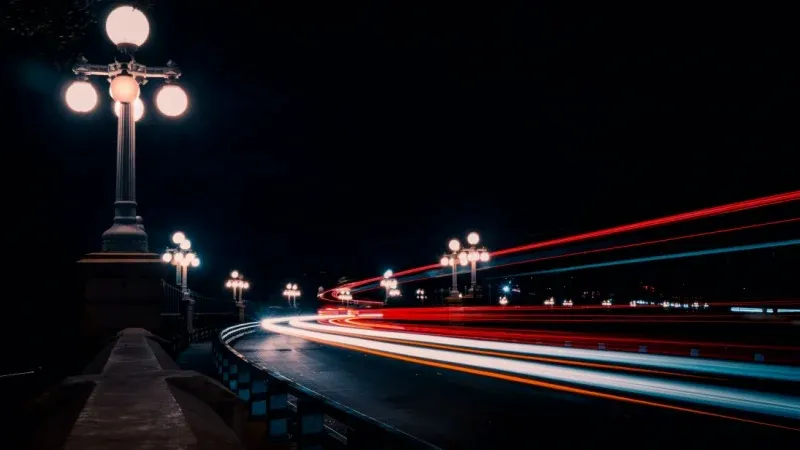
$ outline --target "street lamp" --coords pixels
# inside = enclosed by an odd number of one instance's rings
[[[471,287],[474,294],[477,283],[476,270],[478,261],[487,262],[490,260],[490,255],[488,250],[484,247],[476,247],[480,240],[479,234],[476,232],[472,232],[467,236],[467,240],[470,245],[468,252],[468,259],[471,265]]]
[[[401,290],[397,289],[398,283],[397,279],[392,278],[393,274],[392,270],[388,270],[384,273],[383,278],[380,282],[380,286],[385,289],[385,299],[384,304],[388,304],[389,298],[392,297],[396,297],[401,295],[400,291]]]
[[[178,247],[172,248],[167,248],[160,259],[165,263],[174,265],[176,270],[176,285],[180,286],[182,295],[182,299],[186,305],[186,327],[190,333],[193,329],[194,303],[188,288],[188,271],[189,267],[198,267],[200,264],[200,260],[196,253],[191,250],[191,243],[182,232],[175,232],[172,237],[172,242]]]
[[[249,282],[245,281],[242,274],[238,270],[233,270],[230,275],[230,277],[226,282],[225,287],[232,290],[234,302],[238,310],[238,316],[239,322],[244,322],[244,312],[243,291],[249,289],[250,286]]]
[[[424,303],[424,300],[428,298],[427,297],[424,290],[422,289],[417,289],[416,292],[417,299],[418,299],[422,302],[420,303]]]
[[[297,308],[297,304],[296,300],[300,295],[301,293],[299,289],[297,284],[288,283],[285,290],[283,292],[283,296],[287,297],[290,307]]]
[[[338,294],[338,299],[344,301],[345,305],[349,305],[349,302],[352,301],[353,297],[349,289],[339,289]]]
[[[498,303],[502,306],[504,306],[508,305],[509,301],[507,297],[506,296],[502,296],[499,300]]]
[[[471,264],[471,288],[474,295],[476,284],[476,270],[478,261],[484,262],[488,262],[490,258],[490,254],[486,248],[480,248],[476,247],[480,239],[478,232],[470,232],[467,238],[470,247],[466,249],[462,249],[460,242],[456,239],[451,239],[448,244],[450,253],[443,256],[439,262],[443,267],[452,266],[452,281],[451,296],[458,295],[457,280],[457,265],[467,266]]]
[[[198,267],[200,264],[200,258],[191,249],[191,241],[181,232],[175,232],[172,237],[172,242],[178,246],[174,248],[167,248],[161,257],[163,262],[174,265],[176,269],[176,284],[180,286],[185,300],[189,298],[188,283],[188,267]]]
[[[121,60],[106,65],[90,64],[86,58],[80,56],[73,70],[77,78],[65,91],[65,101],[72,110],[79,113],[87,113],[93,110],[98,102],[98,93],[89,80],[90,75],[105,77],[110,83],[110,95],[115,102],[114,109],[117,116],[117,160],[115,210],[113,225],[102,234],[102,250],[109,252],[148,252],[147,235],[136,210],[137,206],[135,191],[135,123],[144,113],[144,105],[140,98],[140,87],[152,79],[162,79],[166,84],[159,91],[156,97],[156,106],[165,116],[174,117],[181,115],[188,107],[188,96],[175,82],[182,75],[179,69],[171,60],[163,67],[151,67],[138,63],[132,55],[147,39],[150,29],[148,20],[141,11],[131,6],[118,6],[107,16],[105,29],[109,39],[115,44],[122,55]]]
[[[250,286],[248,282],[243,279],[243,275],[238,272],[239,271],[233,270],[230,275],[231,278],[227,280],[225,286],[227,288],[232,290],[233,296],[234,301],[238,304],[243,302],[242,298],[243,290],[247,290]]]

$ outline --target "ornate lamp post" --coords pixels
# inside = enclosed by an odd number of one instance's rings
[[[476,247],[480,239],[479,235],[475,232],[471,232],[467,238],[470,247],[466,249],[462,249],[461,244],[457,239],[451,239],[447,245],[450,250],[450,254],[446,254],[440,259],[440,264],[445,267],[452,266],[452,287],[450,293],[453,297],[459,294],[457,286],[457,265],[467,266],[471,265],[471,289],[475,294],[476,284],[476,269],[478,261],[485,262],[489,261],[490,255],[486,248],[480,248]]]
[[[417,289],[416,292],[417,299],[419,299],[424,305],[424,300],[427,299],[427,295],[425,293],[424,289]]]
[[[242,297],[243,291],[249,289],[250,285],[249,282],[245,281],[242,274],[238,270],[233,270],[230,275],[230,279],[226,280],[226,287],[232,290],[233,294],[233,298],[237,308],[238,308],[238,318],[239,322],[244,322],[244,313],[245,305]]]
[[[172,237],[172,242],[178,246],[175,248],[168,248],[162,256],[162,262],[174,265],[176,269],[176,284],[181,287],[182,299],[186,305],[186,319],[187,331],[191,332],[193,328],[194,299],[192,299],[188,287],[188,267],[198,267],[200,264],[200,260],[195,253],[191,251],[191,241],[181,232],[175,232]]]
[[[345,288],[338,290],[338,299],[344,302],[344,304],[349,306],[350,302],[350,301],[354,300],[350,290]]]
[[[300,295],[301,293],[299,289],[297,284],[288,283],[285,290],[283,291],[283,295],[288,298],[289,306],[293,308],[297,308],[297,304],[296,300]]]
[[[163,67],[149,67],[137,62],[132,55],[148,38],[150,27],[147,19],[141,11],[130,6],[117,6],[106,19],[106,34],[120,51],[122,60],[104,65],[91,64],[81,56],[73,69],[77,78],[66,91],[65,100],[71,109],[79,113],[86,113],[94,109],[98,101],[97,91],[89,81],[90,76],[106,77],[110,84],[110,95],[116,102],[114,107],[118,117],[117,132],[116,194],[114,206],[115,212],[113,225],[102,234],[102,250],[106,252],[136,252],[143,253],[148,251],[147,235],[142,224],[141,216],[137,216],[137,205],[135,191],[135,122],[144,114],[144,105],[140,98],[140,85],[145,85],[150,79],[162,79],[166,83],[156,94],[156,106],[167,117],[179,117],[188,107],[188,97],[181,87],[175,84],[181,73],[177,66],[170,61]]]
[[[392,278],[393,274],[392,270],[388,270],[384,273],[383,278],[380,282],[380,286],[385,289],[385,299],[384,304],[388,304],[389,298],[393,297],[397,297],[401,295],[400,289],[397,289],[398,283],[397,279]]]

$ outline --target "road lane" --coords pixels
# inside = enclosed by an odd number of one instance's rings
[[[554,432],[561,444],[594,444],[612,442],[616,445],[641,445],[642,441],[634,436],[648,435],[662,443],[666,441],[681,445],[704,436],[713,437],[714,442],[740,443],[752,440],[762,443],[797,437],[797,433],[725,420],[577,395],[386,358],[366,353],[323,345],[292,336],[255,334],[236,341],[235,348],[246,356],[330,398],[444,448],[490,448],[544,439],[552,440]]]

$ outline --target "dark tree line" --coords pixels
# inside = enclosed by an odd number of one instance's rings
[[[2,32],[9,41],[13,43],[12,48],[23,51],[32,52],[49,59],[58,66],[72,60],[79,51],[79,47],[91,27],[99,26],[104,14],[116,3],[122,2],[106,0],[6,0],[2,8]],[[123,3],[145,10],[152,8],[156,0],[132,0]]]

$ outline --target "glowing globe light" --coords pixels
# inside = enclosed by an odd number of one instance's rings
[[[472,232],[468,235],[467,240],[469,244],[474,245],[478,244],[478,243],[480,239],[479,234],[476,232]]]
[[[184,90],[179,86],[172,84],[168,84],[161,88],[156,95],[156,105],[161,113],[169,117],[175,117],[179,116],[185,112],[188,106],[188,98]]]
[[[98,102],[98,95],[92,84],[86,81],[74,81],[68,88],[65,94],[65,100],[69,108],[76,112],[82,113],[86,113],[94,109]]]
[[[150,30],[148,21],[143,12],[130,6],[121,6],[114,9],[109,15],[106,20],[106,32],[110,40],[116,45],[124,45],[141,46],[147,39]]]
[[[189,250],[191,247],[191,241],[187,239],[184,239],[179,245],[182,250]]]
[[[192,261],[191,263],[192,267],[198,267],[200,264],[200,259],[197,257],[195,257]]]
[[[245,289],[249,289],[250,285],[249,286],[249,282],[244,282],[243,284],[243,288]]]
[[[132,77],[128,75],[118,75],[111,82],[110,90],[112,98],[118,102],[127,103],[131,103],[139,97],[140,90],[138,82]]]
[[[174,255],[174,259],[176,263],[182,263],[180,262],[184,259],[184,255],[181,253],[177,253]]]
[[[288,290],[292,289],[292,285],[293,284],[289,283],[286,285],[286,289]]]
[[[180,244],[187,239],[183,232],[177,232],[173,234],[172,239],[173,243],[178,244]]]
[[[166,263],[167,263],[171,262],[172,258],[172,254],[170,253],[164,253],[162,256],[162,260]]]
[[[384,274],[383,273],[384,278],[389,278],[393,275],[393,271],[389,269],[390,270],[386,270]]]
[[[133,103],[133,107],[134,121],[139,121],[143,117],[144,111],[144,104],[140,98],[136,98]],[[118,118],[120,113],[121,107],[121,102],[115,102],[114,107],[114,111]]]
[[[445,256],[440,260],[440,264],[443,266],[447,266],[450,265],[450,260],[449,258]]]
[[[457,239],[453,239],[449,241],[448,246],[449,247],[451,251],[455,252],[459,250],[460,248],[460,243]]]
[[[231,278],[238,278],[240,274],[239,273],[237,270],[235,270],[231,272]]]
[[[481,252],[480,257],[480,261],[483,262],[487,262],[490,260],[490,256],[489,252]]]

